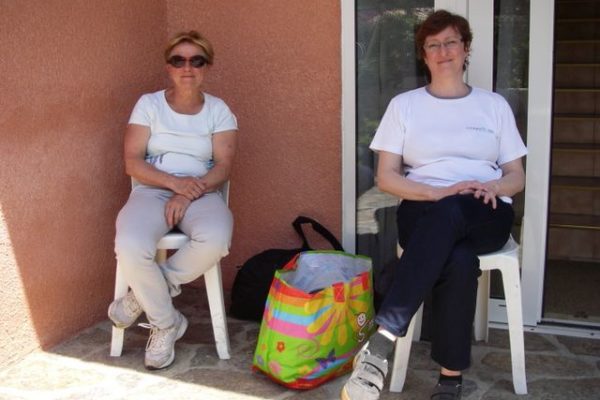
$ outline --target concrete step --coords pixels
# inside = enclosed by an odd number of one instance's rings
[[[557,0],[555,3],[555,15],[557,19],[576,18],[600,18],[600,1],[596,0],[583,0],[561,1]]]
[[[600,144],[600,116],[590,115],[554,114],[552,136],[554,143],[569,143],[592,144]]]
[[[576,214],[570,214],[550,213],[549,226],[553,228],[574,229],[593,232],[600,232],[600,216]]]
[[[596,249],[600,247],[600,231],[583,230],[563,228],[550,227],[548,231],[548,258],[555,259],[569,260],[573,261],[600,262],[600,253]]]
[[[555,177],[551,178],[550,195],[550,213],[555,214],[581,215],[588,216],[600,216],[600,178],[562,177]]]
[[[557,259],[580,261],[600,262],[600,216],[588,216],[564,214],[551,214],[549,219],[548,240],[548,258]]]
[[[556,42],[555,55],[556,59],[555,62],[560,63],[600,63],[600,40],[570,40],[558,39]]]
[[[558,114],[591,115],[600,114],[600,89],[561,88],[561,89],[554,89],[554,112]]]
[[[555,38],[559,40],[579,40],[600,39],[600,18],[587,17],[585,18],[577,18],[557,19],[555,23]]]
[[[574,143],[565,144],[561,143],[552,145],[552,176],[577,177],[591,177],[600,178],[600,145],[588,144],[572,144]]]
[[[555,64],[554,83],[554,88],[600,88],[600,63],[558,63]]]

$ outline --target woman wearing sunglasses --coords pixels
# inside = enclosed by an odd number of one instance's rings
[[[462,380],[461,371],[470,366],[471,336],[480,271],[478,255],[501,249],[509,237],[514,217],[510,197],[523,190],[525,178],[521,158],[527,153],[509,105],[500,95],[467,85],[463,79],[469,55],[472,36],[468,21],[463,17],[441,10],[433,13],[422,24],[416,34],[417,51],[430,73],[430,82],[427,86],[403,93],[392,99],[382,119],[370,148],[378,153],[377,185],[380,189],[402,199],[397,211],[399,243],[404,250],[387,293],[376,317],[379,328],[356,358],[354,372],[341,392],[344,400],[371,400],[379,398],[388,369],[387,359],[392,354],[395,339],[406,334],[410,321],[427,295],[432,293],[432,315],[431,356],[441,367],[440,376],[431,396],[432,400],[455,400],[461,397]]]
[[[125,172],[132,177],[133,188],[128,201],[119,213],[116,224],[115,250],[120,270],[131,289],[125,297],[116,300],[109,306],[108,315],[115,325],[122,328],[130,326],[145,311],[151,330],[145,356],[145,366],[150,369],[164,369],[174,361],[174,342],[182,337],[188,325],[186,318],[172,306],[172,297],[181,293],[180,285],[193,281],[227,254],[232,231],[233,221],[231,212],[217,191],[229,178],[236,146],[237,121],[223,100],[202,91],[202,85],[214,57],[213,49],[209,41],[194,31],[177,34],[170,42],[165,51],[166,71],[170,83],[167,89],[143,95],[133,109],[125,135],[124,146]],[[175,226],[192,239],[162,264],[157,264],[154,259],[157,241]]]

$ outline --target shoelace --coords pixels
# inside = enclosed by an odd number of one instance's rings
[[[154,352],[154,350],[158,348],[162,350],[165,345],[165,340],[167,333],[168,328],[166,329],[161,329],[148,323],[140,323],[137,325],[143,328],[150,329],[150,335],[146,347],[146,351],[150,350],[150,352]]]

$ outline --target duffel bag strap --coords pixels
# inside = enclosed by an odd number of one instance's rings
[[[292,224],[295,230],[302,239],[302,247],[304,250],[308,250],[312,249],[308,242],[308,241],[301,225],[307,224],[311,224],[312,228],[329,242],[334,249],[340,251],[344,251],[343,247],[334,235],[326,228],[318,222],[311,218],[304,216],[298,216]]]

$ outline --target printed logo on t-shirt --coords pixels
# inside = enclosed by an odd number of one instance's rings
[[[489,128],[483,127],[467,126],[466,129],[483,133],[494,134],[495,132]]]

